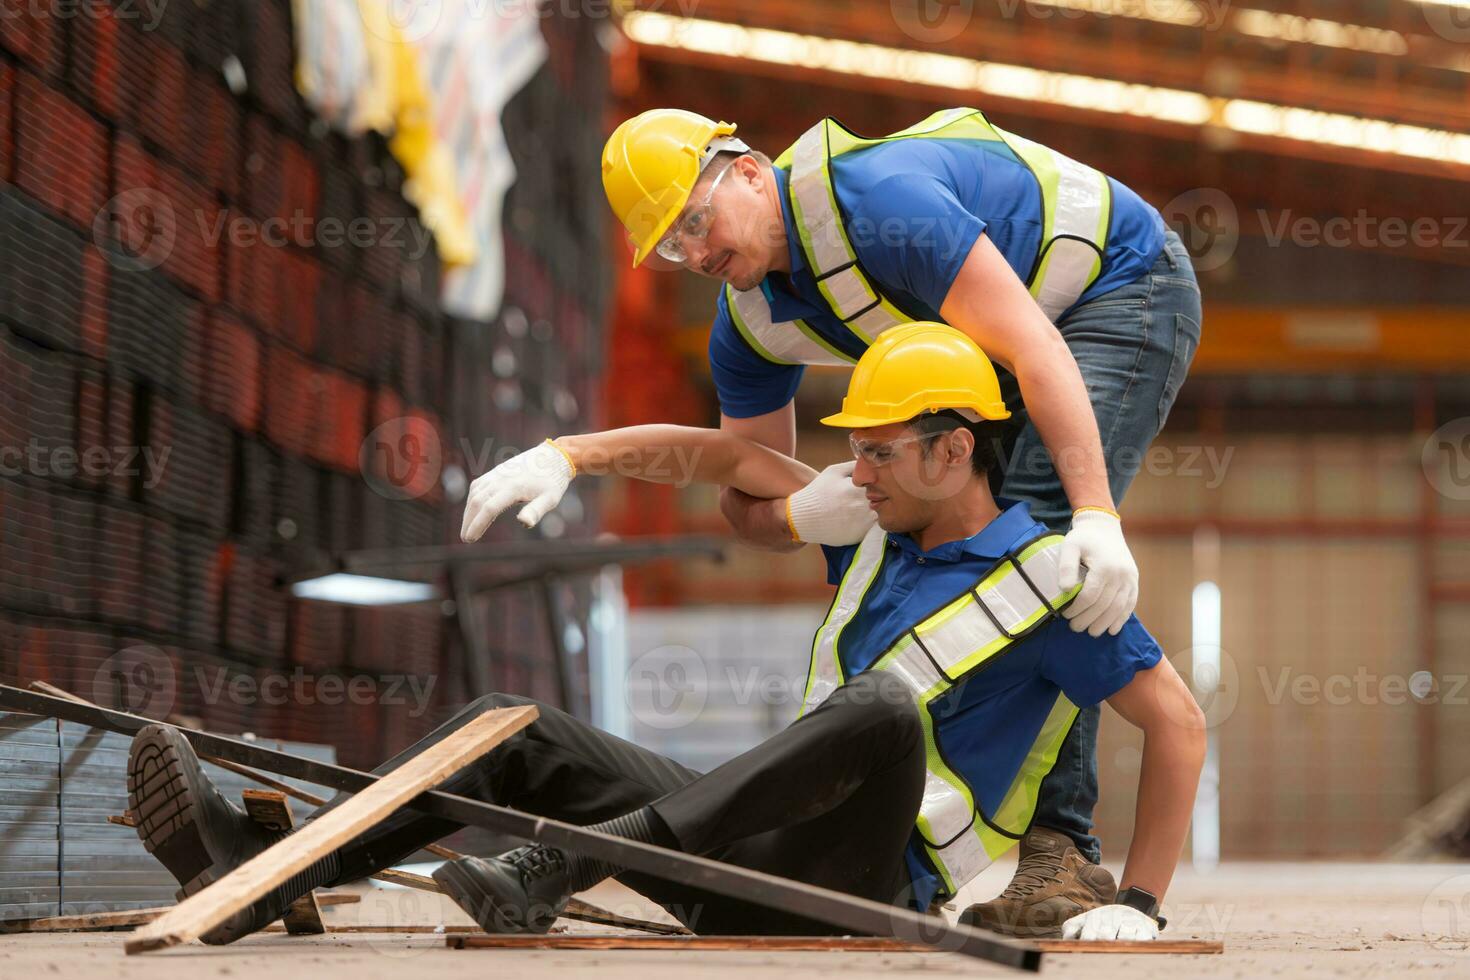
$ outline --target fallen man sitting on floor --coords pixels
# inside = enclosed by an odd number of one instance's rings
[[[583,723],[559,710],[510,693],[484,696],[376,771],[384,774],[487,710],[537,703],[538,720],[441,785],[439,789],[902,907],[932,910],[1027,834],[1041,784],[1080,707],[1104,701],[1146,734],[1135,827],[1119,893],[1104,905],[1058,896],[1062,936],[1086,939],[1155,939],[1159,908],[1186,836],[1205,745],[1204,719],[1185,685],[1135,617],[1115,636],[1072,632],[1058,613],[1079,589],[1059,586],[1059,536],[1031,519],[1024,504],[993,499],[985,473],[994,462],[988,421],[1004,417],[990,363],[968,337],[942,324],[914,324],[885,332],[857,364],[842,412],[823,421],[849,430],[856,458],[852,479],[866,489],[878,522],[859,545],[826,549],[837,597],[815,639],[802,713],[786,730],[704,775]],[[477,479],[467,506],[464,537],[474,541],[507,506],[528,501],[519,518],[531,525],[557,504],[573,476],[616,464],[617,473],[670,482],[683,477],[735,487],[758,497],[784,497],[815,477],[802,463],[727,433],[670,426],[647,426],[548,441]],[[490,859],[469,857],[444,864],[433,877],[487,932],[546,932],[572,895],[612,876],[659,904],[696,933],[813,935],[833,931],[819,923],[534,843]],[[130,759],[129,803],[147,847],[192,895],[281,838],[256,825],[209,782],[188,743],[172,728],[153,726],[137,734]],[[406,808],[316,863],[203,938],[225,944],[266,926],[311,888],[342,885],[381,871],[460,827]],[[677,478],[663,462],[672,449],[691,465]],[[961,921],[989,924],[968,910]]]

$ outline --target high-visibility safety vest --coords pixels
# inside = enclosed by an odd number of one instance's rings
[[[1080,584],[1064,591],[1059,584],[1059,557],[1063,534],[1042,533],[1010,552],[971,587],[910,628],[867,669],[885,671],[901,679],[915,697],[926,740],[926,779],[916,828],[926,852],[945,882],[945,893],[951,896],[1025,835],[1035,811],[1040,784],[1050,770],[1079,709],[1061,692],[1003,799],[991,814],[982,809],[965,779],[951,768],[936,733],[932,705],[1004,654],[1012,645],[1051,619],[1080,591]],[[886,555],[886,532],[875,525],[862,540],[839,586],[827,616],[815,636],[802,713],[815,708],[848,679],[838,650],[842,632],[858,613]]]
[[[839,214],[831,170],[833,158],[897,139],[960,139],[1001,145],[1029,168],[1039,186],[1043,212],[1042,240],[1026,283],[1041,309],[1053,321],[1074,304],[1100,275],[1111,215],[1111,187],[1105,175],[1049,148],[991,125],[979,110],[963,107],[940,111],[913,126],[882,138],[861,138],[827,117],[808,130],[774,162],[790,172],[788,191],[802,249],[822,295],[836,317],[867,345],[887,329],[912,321],[883,295],[863,270]],[[734,324],[755,352],[775,363],[850,365],[856,360],[837,349],[801,319],[774,323],[761,290],[738,291],[727,285],[727,301]]]

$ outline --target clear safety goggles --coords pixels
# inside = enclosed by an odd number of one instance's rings
[[[897,456],[898,449],[905,445],[946,434],[945,430],[933,432],[909,435],[882,442],[862,438],[853,433],[849,433],[849,442],[855,459],[862,459],[876,467],[882,467],[892,463]]]
[[[708,236],[715,217],[712,198],[718,185],[733,168],[732,160],[711,184],[702,202],[686,209],[676,220],[668,234],[657,243],[654,252],[668,261],[683,264],[689,257],[682,241],[686,238],[703,240]]]

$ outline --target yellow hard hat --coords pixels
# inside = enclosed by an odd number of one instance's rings
[[[1010,417],[1000,393],[998,379],[991,361],[971,338],[955,328],[936,322],[917,322],[887,330],[864,353],[853,370],[841,412],[821,419],[823,425],[846,428],[869,428],[907,421],[923,413],[947,409],[970,409],[985,419],[998,420]]]
[[[748,149],[740,140],[728,139],[736,130],[735,124],[717,122],[697,113],[676,109],[653,109],[621,123],[605,144],[601,162],[604,190],[614,213],[626,228],[635,245],[634,267],[644,260],[683,209],[704,166],[719,149]]]

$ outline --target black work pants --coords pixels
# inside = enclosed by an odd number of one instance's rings
[[[917,708],[903,685],[884,673],[859,675],[779,734],[704,775],[586,724],[559,710],[517,695],[492,694],[473,702],[445,724],[374,771],[388,772],[487,710],[534,703],[539,719],[439,786],[441,790],[580,825],[602,822],[650,804],[687,852],[893,905],[908,906],[909,880],[903,856],[920,807],[925,771],[924,741]],[[634,871],[624,871],[617,879],[654,901],[695,932],[706,934],[818,934],[834,932],[831,926]],[[343,884],[391,866],[421,848],[461,828],[457,823],[403,809],[340,850]]]

